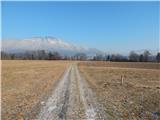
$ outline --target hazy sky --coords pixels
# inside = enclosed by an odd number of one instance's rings
[[[159,7],[160,7],[158,2],[2,2],[2,39],[10,39],[31,37],[40,36],[51,36],[63,39],[64,41],[75,44],[87,47],[97,48],[101,50],[108,51],[124,52],[129,50],[152,49],[158,49],[159,41],[159,17],[160,13]]]

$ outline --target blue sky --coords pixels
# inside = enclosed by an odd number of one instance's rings
[[[160,10],[159,9],[159,2],[2,2],[2,39],[10,39],[31,37],[40,36],[51,36],[63,39],[64,41],[86,47],[90,47],[99,49],[104,51],[123,52],[132,50],[149,49],[158,49],[159,45],[159,32],[158,28],[159,24],[159,18],[158,18]]]

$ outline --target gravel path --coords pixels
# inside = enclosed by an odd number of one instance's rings
[[[97,103],[96,98],[96,97],[92,91],[89,87],[88,83],[86,81],[80,74],[76,65],[77,64],[74,64],[68,67],[68,68],[53,91],[52,94],[46,102],[42,108],[37,118],[39,120],[105,120],[107,119],[104,112],[102,107],[99,106],[101,105]]]

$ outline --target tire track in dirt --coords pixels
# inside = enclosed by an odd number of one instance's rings
[[[92,91],[89,87],[89,86],[85,79],[82,77],[81,76],[77,67],[76,64],[74,64],[68,67],[68,68],[53,91],[53,92],[42,108],[37,118],[39,120],[106,120],[106,117],[102,109],[98,109],[100,108],[96,100],[96,97]]]
[[[79,83],[80,89],[80,94],[82,95],[80,95],[83,101],[85,109],[86,119],[89,120],[107,120],[107,117],[103,109],[103,106],[102,106],[97,102],[95,94],[94,94],[86,81],[80,74],[78,69],[76,65],[75,68],[77,79]]]
[[[47,101],[42,108],[38,117],[36,118],[39,120],[51,120],[55,119],[53,120],[65,119],[66,115],[67,107],[68,96],[66,95],[70,95],[68,93],[70,78],[69,80],[69,76],[71,69],[71,65],[65,72],[62,78],[59,82],[56,87],[53,91],[52,95],[50,97]],[[65,109],[65,110],[62,109],[66,108]]]

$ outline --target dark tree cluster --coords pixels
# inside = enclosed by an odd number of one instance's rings
[[[147,50],[146,49],[143,53],[139,54],[133,51],[132,50],[128,56],[125,56],[118,54],[102,55],[103,54],[95,55],[92,60],[97,61],[106,61],[121,62],[160,62],[160,54],[158,51],[157,55],[153,55]]]
[[[87,57],[85,53],[79,53],[75,54],[72,58],[74,60],[87,60]]]
[[[4,60],[85,60],[102,61],[106,61],[123,62],[160,62],[160,52],[157,53],[157,55],[153,55],[147,50],[146,49],[143,53],[139,54],[133,51],[132,50],[128,56],[124,56],[119,54],[110,54],[106,55],[100,54],[96,54],[95,56],[89,57],[84,53],[75,53],[77,54],[70,56],[72,55],[64,56],[62,55],[58,52],[54,51],[50,52],[52,51],[38,50],[34,50],[36,51],[28,51],[21,53],[10,53],[2,51],[1,52],[1,59]]]
[[[92,60],[97,61],[114,61],[117,62],[115,61],[120,62],[128,61],[128,59],[126,57],[119,54],[114,54],[108,55],[110,54],[106,55],[98,54],[99,55],[95,55]]]
[[[2,51],[1,54],[1,59],[4,60],[87,60],[87,57],[85,53],[76,53],[75,55],[71,56],[64,56],[59,53],[60,52],[55,51],[51,52],[51,51],[40,50],[36,50],[34,51],[28,51],[21,53],[10,53]]]
[[[57,52],[47,52],[44,50],[38,50],[34,51],[27,51],[23,53],[11,53],[3,52],[2,50],[1,55],[1,56],[2,61],[3,59],[10,60],[15,60],[13,59],[18,60],[18,59],[23,60],[58,60],[62,59],[61,55]]]
[[[156,56],[155,56],[151,54],[148,50],[145,50],[142,54],[138,54],[133,51],[131,51],[129,57],[129,61],[134,62],[157,62],[155,61],[159,62],[158,57],[157,57],[159,53],[158,52]]]

